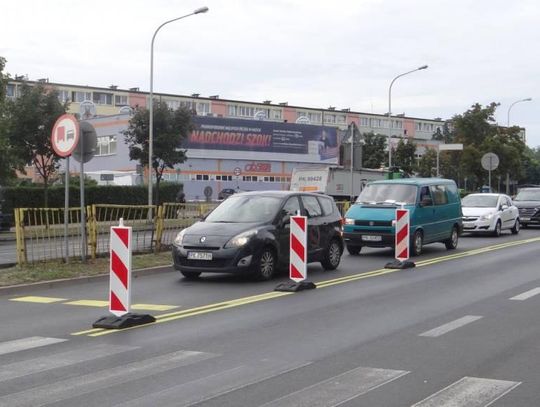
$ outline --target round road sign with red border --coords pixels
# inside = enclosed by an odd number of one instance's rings
[[[80,135],[79,124],[75,116],[69,114],[65,114],[58,118],[54,125],[51,136],[51,142],[53,149],[58,156],[67,157],[71,155],[78,143]]]

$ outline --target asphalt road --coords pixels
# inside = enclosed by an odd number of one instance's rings
[[[367,250],[358,256],[345,255],[339,270],[325,273],[319,265],[310,266],[308,278],[317,284],[318,289],[294,294],[272,291],[283,278],[261,284],[229,276],[212,275],[193,282],[182,279],[178,273],[170,271],[134,278],[132,303],[137,311],[157,316],[156,324],[121,331],[92,329],[91,324],[106,313],[107,281],[94,281],[58,286],[25,288],[12,293],[0,292],[3,328],[0,332],[0,406],[184,406],[364,406],[373,407],[414,406],[540,406],[540,325],[538,321],[540,281],[537,263],[540,231],[527,229],[516,236],[505,234],[499,238],[463,236],[456,251],[446,251],[441,244],[427,246],[425,254],[415,259],[416,269],[392,270],[382,268],[392,258],[389,250]]]

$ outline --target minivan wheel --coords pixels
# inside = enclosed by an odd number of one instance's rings
[[[185,278],[189,280],[194,280],[198,279],[201,273],[201,272],[182,271],[181,272],[181,273],[184,277]]]
[[[255,272],[255,276],[257,279],[262,281],[269,280],[274,276],[276,269],[276,256],[271,248],[267,247],[262,252]]]
[[[361,246],[357,246],[347,245],[347,250],[350,255],[358,255],[360,252],[362,248]]]
[[[519,219],[516,219],[515,223],[511,230],[511,233],[515,235],[519,233],[520,227],[520,223]]]
[[[493,236],[498,237],[501,235],[501,222],[502,221],[498,220],[495,226],[495,228],[493,232]]]
[[[413,235],[411,251],[412,256],[418,256],[422,253],[423,247],[423,235],[422,231],[418,230]]]
[[[321,262],[321,264],[325,270],[335,270],[339,265],[342,253],[341,245],[339,243],[336,239],[332,239]]]
[[[446,247],[448,250],[452,250],[456,249],[458,245],[459,235],[458,230],[456,226],[455,225],[452,229],[451,236],[449,239],[444,242]]]

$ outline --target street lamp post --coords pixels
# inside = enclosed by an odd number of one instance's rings
[[[507,127],[510,127],[510,113],[513,106],[518,103],[523,102],[532,101],[531,97],[527,98],[526,98],[518,100],[512,103],[509,107],[507,113]],[[508,171],[506,174],[506,194],[510,194],[510,176]]]
[[[389,162],[389,170],[392,165],[392,157],[391,134],[391,93],[392,87],[395,81],[399,78],[408,74],[421,70],[427,69],[429,65],[424,65],[415,69],[401,74],[395,77],[391,82],[389,87],[388,108],[388,142],[389,156],[388,154]]]
[[[530,98],[521,99],[514,102],[509,106],[507,114],[507,127],[510,127],[510,112],[513,106],[516,104],[521,102],[532,101],[532,98],[528,97]]]
[[[149,160],[148,167],[148,194],[149,218],[151,221],[152,217],[153,191],[153,182],[152,178],[153,162],[153,66],[154,46],[154,42],[157,34],[162,27],[168,24],[179,20],[196,14],[205,13],[209,10],[208,7],[201,7],[186,15],[169,20],[161,24],[155,31],[151,41],[150,64],[150,83],[149,106],[149,145],[148,149],[149,153],[148,160]]]

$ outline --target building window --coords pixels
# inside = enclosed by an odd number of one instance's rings
[[[272,109],[271,112],[271,118],[274,120],[281,120],[282,118],[282,111],[278,109]]]
[[[417,131],[421,131],[422,129],[422,123],[418,122],[416,122],[415,127],[415,128]]]
[[[342,124],[346,123],[346,116],[338,115],[336,119],[336,121],[338,124]]]
[[[58,98],[61,103],[64,103],[70,100],[70,92],[66,90],[58,90]]]
[[[360,120],[360,126],[367,127],[369,127],[369,119],[365,117],[361,117]]]
[[[336,118],[335,114],[325,114],[324,117],[324,122],[327,123],[334,123],[336,122]]]
[[[205,116],[209,113],[210,113],[210,104],[207,102],[201,102],[197,103],[197,108],[196,110],[198,115]]]
[[[127,106],[128,104],[128,100],[127,95],[115,95],[115,106]]]
[[[104,105],[112,105],[113,97],[113,93],[95,92],[93,94],[93,101],[95,104]]]
[[[73,102],[80,103],[86,100],[92,100],[91,94],[90,92],[86,92],[74,91],[72,93],[72,99],[71,99]]]
[[[117,150],[117,139],[115,135],[111,135],[109,136],[103,136],[97,137],[97,147],[96,156],[101,156],[112,155],[116,154]]]
[[[169,109],[173,110],[177,110],[180,106],[180,101],[176,100],[164,100],[164,101]]]

